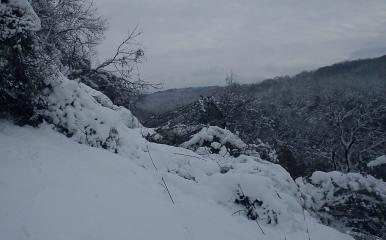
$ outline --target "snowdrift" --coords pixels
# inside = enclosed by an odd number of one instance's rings
[[[255,156],[241,155],[237,157],[210,153],[204,156],[187,149],[147,142],[142,136],[151,130],[143,128],[127,109],[115,106],[102,94],[82,84],[61,77],[52,83],[52,93],[48,96],[50,107],[43,115],[48,122],[36,129],[28,127],[17,127],[7,122],[0,122],[0,239],[36,239],[43,240],[60,239],[191,239],[253,239],[282,240],[317,239],[343,240],[352,238],[320,223],[303,209],[297,185],[282,167]]]

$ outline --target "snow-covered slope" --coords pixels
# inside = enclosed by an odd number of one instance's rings
[[[141,155],[137,161],[146,167],[140,167],[129,159],[103,150],[78,144],[46,127],[39,129],[17,127],[3,121],[0,125],[0,194],[1,198],[0,211],[0,239],[145,239],[285,239],[306,239],[306,226],[302,219],[301,207],[290,194],[292,183],[283,184],[274,171],[280,174],[286,174],[277,166],[269,167],[268,163],[261,164],[263,174],[251,174],[249,170],[240,168],[237,174],[219,174],[214,165],[198,159],[175,156],[173,160],[166,161],[165,157],[171,157],[173,152],[186,153],[183,149],[160,146],[150,146],[159,169],[158,173],[150,169],[151,160]],[[241,216],[231,214],[238,209],[233,203],[233,192],[237,184],[241,184],[245,191],[256,197],[260,197],[284,216],[277,225],[273,226],[260,222],[266,235],[262,234],[255,223]],[[307,222],[312,239],[351,239],[330,228],[318,224],[308,217]],[[172,170],[180,165],[179,171],[185,170],[196,176],[196,181],[188,180],[164,171],[168,167]],[[166,181],[175,203],[172,203],[162,184],[161,177]],[[280,192],[282,200],[276,200],[276,191]],[[144,151],[138,149],[134,154]],[[235,166],[243,164],[235,162]]]
[[[43,124],[40,128],[18,127],[6,122],[0,122],[0,239],[36,239],[40,240],[65,239],[179,239],[256,239],[279,240],[320,239],[343,240],[352,238],[321,224],[302,209],[297,186],[288,173],[280,166],[255,157],[242,155],[235,157],[212,154],[201,156],[187,149],[146,142],[140,130],[126,121],[131,116],[128,111],[110,105],[103,96],[81,84],[63,79],[53,87],[54,91],[50,96],[50,108],[46,115],[51,117],[53,125]],[[104,142],[109,138],[114,127],[114,152],[106,151],[103,144],[94,144],[93,139],[98,139]],[[94,129],[92,138],[88,138],[83,129],[90,127]],[[54,130],[67,134],[68,138]]]

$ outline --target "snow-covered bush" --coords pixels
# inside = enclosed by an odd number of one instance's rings
[[[332,226],[345,231],[349,231],[381,237],[385,237],[386,229],[386,183],[369,175],[365,176],[358,173],[343,173],[334,171],[329,173],[321,172],[315,172],[309,179],[299,178],[296,180],[303,198],[305,208],[316,214],[324,224]]]
[[[88,69],[76,73],[72,73],[69,77],[72,79],[78,79],[85,84],[103,93],[110,98],[113,103],[117,105],[124,106],[129,106],[131,102],[131,98],[137,94],[139,90],[133,86],[129,84],[126,80],[115,75],[110,72],[106,72],[92,71]]]
[[[244,212],[248,219],[253,220],[261,219],[262,221],[263,219],[266,224],[278,224],[278,215],[275,210],[269,208],[267,204],[257,198],[252,200],[250,197],[245,195],[240,185],[236,192],[237,196],[234,202],[239,205],[243,206],[245,209],[238,211]],[[280,196],[278,193],[278,197]]]
[[[147,139],[152,142],[160,143],[165,144],[176,146],[178,146],[183,143],[189,140],[191,136],[195,134],[200,131],[203,127],[206,127],[203,125],[177,125],[175,126],[163,126],[159,128],[155,129],[155,133],[152,135],[147,136]]]
[[[276,151],[270,144],[266,143],[259,139],[255,139],[256,144],[248,144],[248,148],[245,150],[243,154],[249,155],[252,156],[259,156],[261,159],[269,161],[275,163],[279,163],[279,161],[278,156]]]
[[[242,141],[238,136],[234,134],[230,131],[216,126],[211,126],[207,127],[203,127],[198,133],[192,135],[190,139],[179,146],[198,152],[202,154],[208,153],[215,154],[228,155],[236,157],[242,154],[259,157],[259,158],[273,162],[277,162],[277,157],[276,153],[269,145],[265,144],[260,140],[258,140],[259,144],[247,144]]]
[[[247,144],[243,142],[240,138],[228,130],[213,126],[202,128],[199,132],[191,137],[191,139],[181,144],[182,147],[196,151],[202,152],[206,150],[210,153],[228,153],[232,156],[239,156],[243,151],[247,149]]]
[[[62,74],[57,74],[56,79],[50,80],[51,92],[47,95],[48,109],[42,113],[43,117],[50,123],[54,125],[56,129],[80,143],[87,144],[91,146],[104,148],[114,152],[118,152],[120,141],[120,128],[138,128],[142,126],[139,122],[128,109],[114,105],[109,98],[100,92],[93,89],[82,83],[65,78]]]
[[[45,66],[43,70],[42,56],[45,55],[39,51],[40,44],[35,32],[40,29],[40,21],[33,9],[27,0],[9,0],[7,1],[1,1],[0,6],[0,114],[9,114],[16,118],[20,122],[30,120],[34,113],[35,109],[40,104],[37,98],[44,84],[45,73],[49,67]]]
[[[114,75],[116,71],[110,71],[106,69],[108,65],[119,65],[125,73],[130,72],[129,68],[134,64],[139,63],[139,57],[143,57],[143,52],[134,52],[129,54],[130,41],[134,39],[135,35],[130,35],[126,40],[125,49],[121,44],[114,58],[105,60],[103,67],[92,68],[92,63],[93,50],[103,37],[106,26],[105,19],[99,15],[95,6],[90,0],[74,0],[62,1],[40,0],[5,0],[0,2],[0,115],[10,116],[18,123],[36,125],[41,122],[40,114],[47,106],[44,96],[48,94],[50,86],[49,79],[56,78],[59,72],[66,76],[73,74],[74,78],[82,80],[86,77],[95,78],[96,88],[109,94],[113,101],[123,104],[128,98],[128,92],[130,85],[127,79]],[[94,134],[92,129],[83,129],[89,136]],[[107,81],[97,81],[97,77]],[[131,55],[136,55],[135,59],[130,58]],[[97,141],[96,145],[105,145]],[[106,83],[111,84],[108,88]],[[104,79],[107,75],[108,79]]]
[[[40,20],[27,0],[10,0],[6,1],[1,1],[0,6],[0,40],[3,41],[6,39],[11,39],[15,37],[21,38],[23,34],[24,37],[32,32],[36,31],[40,29]]]

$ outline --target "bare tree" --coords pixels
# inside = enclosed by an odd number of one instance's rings
[[[105,60],[97,66],[93,67],[93,60],[95,53],[95,47],[99,44],[103,37],[107,27],[106,20],[100,16],[92,0],[35,0],[33,5],[38,15],[41,19],[42,27],[38,34],[43,46],[43,51],[47,57],[47,63],[57,65],[63,73],[71,79],[79,79],[84,83],[89,85],[103,92],[112,99],[115,104],[128,106],[131,97],[139,95],[143,89],[150,87],[156,87],[159,85],[146,82],[141,77],[138,65],[144,61],[144,52],[137,40],[141,33],[137,26],[131,31],[117,48],[112,57]]]
[[[383,105],[372,105],[370,99],[364,102],[358,101],[361,96],[353,96],[350,94],[342,94],[340,97],[341,103],[336,101],[328,107],[329,111],[329,119],[339,146],[342,152],[343,158],[347,166],[347,172],[351,171],[355,164],[355,168],[364,163],[363,154],[368,153],[374,149],[383,145],[386,141],[386,137],[382,128],[379,122],[386,112]]]
[[[124,88],[135,90],[136,89],[144,89],[150,87],[156,87],[157,84],[150,83],[145,81],[141,78],[139,69],[138,64],[142,63],[144,58],[144,52],[140,45],[136,40],[142,33],[138,28],[138,24],[133,30],[129,32],[126,38],[120,43],[112,57],[107,59],[97,66],[93,71],[99,72],[98,71],[110,73],[116,75],[121,78],[124,82]]]
[[[95,47],[101,40],[106,29],[106,20],[98,14],[97,9],[92,1],[88,0],[33,0],[32,4],[41,21],[42,29],[38,32],[41,42],[44,42],[44,51],[48,53],[52,57],[51,61],[56,61],[56,64],[74,69],[78,69],[89,63]]]

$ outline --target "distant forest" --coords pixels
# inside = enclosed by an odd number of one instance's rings
[[[221,88],[216,88],[200,98],[196,95],[199,100],[160,114],[156,114],[146,110],[144,106],[136,109],[145,125],[151,127],[171,127],[182,124],[189,125],[206,124],[224,127],[238,134],[245,142],[252,143],[256,142],[259,138],[270,144],[277,150],[280,162],[294,177],[311,174],[315,170],[330,171],[328,170],[371,172],[366,163],[386,153],[386,56],[378,58],[345,62],[292,76],[278,77],[255,84],[239,84],[234,82],[232,74],[227,77],[228,86]],[[157,93],[158,101],[163,101],[162,94]],[[372,173],[384,177],[385,172]],[[174,97],[179,96],[176,91]],[[184,94],[179,95],[183,99]]]

